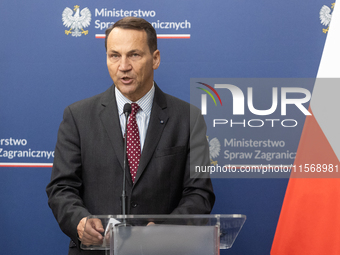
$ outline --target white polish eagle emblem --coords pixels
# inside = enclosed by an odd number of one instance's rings
[[[91,18],[91,14],[90,10],[86,7],[84,8],[80,11],[79,5],[75,5],[73,10],[68,7],[65,8],[62,14],[62,18],[63,24],[65,27],[70,28],[69,30],[65,30],[65,34],[68,35],[70,34],[75,37],[79,37],[83,34],[86,35],[88,34],[88,30],[84,30],[84,28],[88,27],[90,24]]]
[[[334,9],[335,2],[330,6],[332,7],[329,7],[325,5],[324,4],[320,10],[319,15],[320,20],[322,25],[327,26],[327,28],[322,30],[325,33],[327,33],[329,29],[329,25],[331,21],[332,15],[332,9]]]
[[[219,154],[221,150],[221,145],[219,141],[216,137],[212,139],[211,138],[210,142],[207,136],[208,143],[209,141],[209,146],[210,160],[211,164],[216,165],[217,163],[217,161],[212,160],[220,155]]]

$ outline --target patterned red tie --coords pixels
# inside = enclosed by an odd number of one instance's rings
[[[127,156],[131,175],[133,183],[134,182],[139,164],[140,159],[141,155],[140,139],[138,127],[136,119],[136,115],[138,111],[140,108],[138,104],[132,102],[131,106],[132,110],[130,115],[127,127]]]

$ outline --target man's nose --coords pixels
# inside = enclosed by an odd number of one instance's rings
[[[132,66],[128,58],[126,57],[122,57],[120,61],[119,67],[119,71],[126,72],[126,71],[130,71],[132,68]]]

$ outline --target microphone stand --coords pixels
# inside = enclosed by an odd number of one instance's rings
[[[127,163],[126,165],[127,159],[127,126],[129,114],[131,113],[131,105],[127,103],[124,106],[124,113],[126,118],[125,127],[124,146],[124,151],[123,176],[123,185],[121,199],[121,213],[123,216],[122,224],[125,225],[126,225],[126,213],[127,205],[126,186],[126,169]]]

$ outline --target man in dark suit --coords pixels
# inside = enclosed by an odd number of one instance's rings
[[[105,45],[107,50],[107,64],[110,75],[114,83],[107,91],[91,98],[74,103],[65,109],[63,120],[59,129],[51,180],[46,189],[49,198],[48,202],[63,232],[71,238],[69,254],[84,254],[79,248],[81,241],[86,244],[101,242],[104,230],[100,223],[95,223],[84,232],[86,217],[92,215],[121,214],[120,196],[122,192],[124,145],[125,118],[122,107],[126,102],[139,104],[140,108],[136,116],[140,137],[141,155],[136,175],[132,177],[127,173],[127,185],[128,205],[127,214],[201,214],[210,213],[215,199],[210,179],[194,175],[194,166],[209,166],[209,154],[204,120],[198,109],[183,101],[162,92],[153,80],[153,73],[160,63],[160,53],[157,47],[156,33],[151,24],[142,19],[129,17],[117,22],[106,31]],[[95,254],[91,250],[88,254]]]

